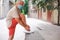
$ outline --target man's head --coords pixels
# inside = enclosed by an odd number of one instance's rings
[[[24,1],[20,1],[16,3],[16,7],[18,5],[22,5],[23,6],[24,5]]]
[[[24,4],[24,2],[22,1],[20,1],[16,3],[16,7],[21,10],[23,8]]]

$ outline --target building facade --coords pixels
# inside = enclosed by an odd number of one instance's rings
[[[5,18],[7,13],[8,13],[9,9],[9,0],[0,0],[0,19],[1,19]]]

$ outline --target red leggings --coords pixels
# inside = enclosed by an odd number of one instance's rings
[[[15,30],[16,26],[18,23],[13,17],[12,22],[12,23],[9,29],[9,35],[14,35]]]

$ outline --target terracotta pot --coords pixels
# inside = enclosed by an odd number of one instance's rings
[[[53,11],[49,10],[47,12],[47,21],[50,22],[51,22],[51,18],[52,12]]]
[[[42,19],[42,11],[40,10],[38,10],[38,19]]]

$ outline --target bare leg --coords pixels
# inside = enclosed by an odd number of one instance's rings
[[[13,28],[9,29],[9,36],[8,40],[13,40],[14,36],[15,30],[16,29]]]
[[[13,40],[14,36],[13,38],[13,35],[10,35],[8,39],[9,40]]]
[[[12,19],[12,25],[8,28],[9,30],[9,36],[8,40],[13,40],[15,31],[16,25],[17,25],[17,21],[14,19]]]
[[[20,17],[22,21],[26,24],[26,19],[24,14],[20,14]]]

